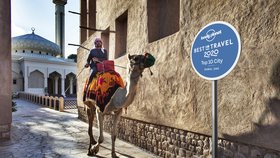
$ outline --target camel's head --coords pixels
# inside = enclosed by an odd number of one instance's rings
[[[146,55],[132,55],[128,54],[128,57],[127,55],[129,61],[128,68],[130,72],[137,72],[141,75],[145,68],[148,68],[152,66],[153,64],[154,66],[155,59],[151,54],[147,53],[144,54]]]

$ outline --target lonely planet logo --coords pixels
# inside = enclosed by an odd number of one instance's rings
[[[216,32],[214,29],[209,29],[211,30],[208,30],[205,36],[201,36],[201,40],[204,40],[205,39],[209,42],[213,41],[217,35],[221,34],[223,32],[220,30]]]

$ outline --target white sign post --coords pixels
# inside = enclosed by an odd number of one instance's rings
[[[218,144],[217,146],[218,138],[218,128],[217,105],[217,80],[222,78],[229,74],[233,69],[237,63],[240,55],[241,49],[240,37],[238,33],[234,27],[230,24],[222,21],[217,21],[208,24],[200,30],[196,36],[192,45],[191,52],[191,60],[192,66],[197,74],[204,79],[212,81],[212,158],[218,158]]]

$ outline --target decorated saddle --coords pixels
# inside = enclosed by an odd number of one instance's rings
[[[116,71],[112,70],[108,71],[102,72],[97,73],[96,77],[88,84],[88,80],[90,79],[87,79],[84,87],[84,101],[88,99],[91,99],[95,101],[101,112],[103,112],[105,108],[105,107],[110,100],[112,96],[119,87],[124,87],[124,84],[122,79],[120,75]]]

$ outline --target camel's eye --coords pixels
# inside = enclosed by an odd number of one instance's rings
[[[140,61],[140,57],[138,56],[136,56],[134,60],[136,61],[134,62],[136,62]]]
[[[143,60],[142,62],[143,56],[141,55],[134,55],[136,56],[132,56],[130,59],[131,68],[133,65],[138,65],[142,64]]]
[[[134,64],[139,62],[140,59],[139,56],[132,56],[134,57],[130,60],[132,64],[133,63]]]
[[[136,63],[136,62],[135,58],[134,58],[129,61],[132,63]]]

